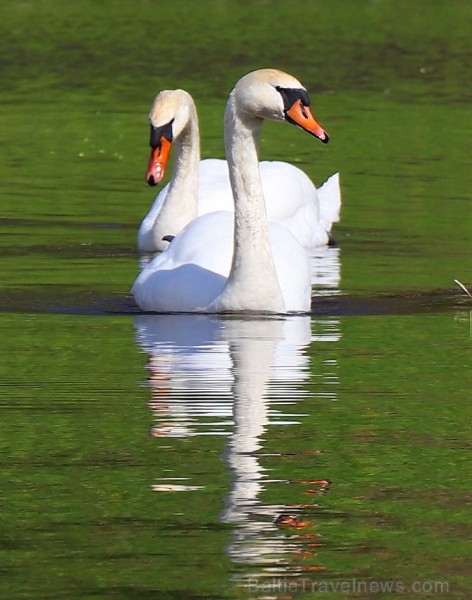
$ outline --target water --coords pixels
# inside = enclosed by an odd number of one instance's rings
[[[472,216],[470,205],[470,91],[465,72],[470,60],[470,5],[464,2],[342,1],[240,3],[204,0],[196,12],[191,1],[58,4],[47,1],[2,4],[2,94],[0,136],[3,151],[0,256],[0,374],[2,491],[1,598],[286,598],[402,596],[470,597],[470,477],[471,301],[453,281],[456,277],[470,288]],[[147,114],[152,98],[161,88],[183,86],[195,96],[200,114],[203,156],[222,156],[221,119],[225,97],[239,75],[269,64],[295,73],[310,89],[314,112],[332,137],[326,147],[293,128],[268,124],[262,135],[262,156],[296,162],[319,184],[335,170],[341,171],[343,195],[342,221],[334,228],[339,247],[319,250],[313,258],[314,298],[311,316],[269,319],[140,315],[127,292],[137,273],[136,228],[155,194],[143,181],[148,152]]]

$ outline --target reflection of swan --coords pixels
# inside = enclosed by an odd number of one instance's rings
[[[281,321],[277,318],[261,320],[251,318],[246,320],[176,314],[172,315],[142,315],[136,318],[137,341],[149,356],[150,384],[152,391],[151,409],[155,412],[158,422],[153,429],[154,435],[195,435],[199,434],[198,417],[205,415],[221,419],[216,426],[221,433],[231,421],[234,387],[234,356],[240,363],[248,358],[251,346],[256,354],[252,361],[252,368],[246,370],[245,377],[249,378],[254,368],[264,387],[270,379],[274,385],[272,396],[276,399],[279,392],[283,403],[288,403],[287,394],[294,401],[298,398],[296,389],[308,375],[301,365],[306,366],[306,358],[300,349],[308,345],[311,336],[308,317],[295,317]],[[270,371],[261,368],[265,364],[263,358],[268,351],[271,359]],[[260,396],[266,388],[259,389],[252,392]],[[263,331],[262,339],[256,340],[257,333]]]
[[[155,258],[139,275],[132,289],[138,306],[144,310],[159,312],[232,312],[253,311],[269,313],[306,312],[310,310],[310,276],[308,259],[303,248],[284,226],[274,222],[267,224],[264,200],[258,166],[258,145],[262,121],[266,118],[294,123],[323,141],[328,142],[328,136],[311,114],[306,90],[294,77],[273,69],[264,69],[250,73],[239,80],[229,97],[225,113],[225,143],[235,207],[234,220],[232,213],[221,211],[206,214],[194,220],[176,236],[165,252]],[[232,243],[234,229],[234,251]]]
[[[341,276],[340,247],[318,247],[310,250],[309,254],[311,269],[311,277],[312,291],[316,297],[329,295],[330,296],[341,294],[340,288]]]
[[[326,342],[339,340],[338,322],[327,319],[313,325],[317,334],[312,334],[312,322],[308,316],[260,318],[240,318],[182,315],[141,315],[136,318],[137,340],[149,356],[152,398],[150,406],[158,422],[153,430],[163,437],[230,434],[224,459],[230,470],[231,488],[220,520],[235,526],[227,548],[228,555],[235,563],[249,565],[259,570],[256,575],[289,576],[293,558],[308,553],[307,544],[313,537],[302,535],[303,520],[299,522],[300,529],[289,533],[277,524],[285,521],[280,516],[296,515],[300,508],[263,502],[260,493],[278,482],[269,481],[260,460],[264,439],[271,427],[294,425],[301,416],[287,415],[286,405],[306,396],[303,384],[310,376],[308,348],[313,339],[324,340],[323,333],[327,332]],[[152,488],[160,492],[193,490],[199,487],[180,485],[186,474],[183,470],[176,486],[164,479]],[[329,370],[323,375],[333,384],[333,361],[324,360]],[[255,575],[254,571],[240,572],[240,583]]]
[[[284,372],[290,366],[283,390],[287,396],[296,391],[295,381],[299,386],[308,375],[307,357],[304,351],[310,340],[310,321],[306,316],[289,321],[281,322],[281,320],[249,322],[236,322],[229,332],[235,340],[230,346],[230,353],[232,361],[234,408],[233,407],[234,431],[228,446],[227,462],[234,475],[233,487],[222,519],[227,522],[240,522],[245,519],[251,506],[258,503],[257,496],[262,487],[263,470],[260,466],[258,458],[253,453],[261,448],[262,442],[261,437],[269,423],[269,412],[267,398],[272,377],[284,377]],[[280,354],[285,365],[275,369],[274,364]]]
[[[150,384],[152,395],[149,405],[156,417],[156,422],[151,432],[154,436],[192,436],[199,434],[198,419],[203,415],[224,422],[218,426],[223,434],[230,415],[230,373],[231,363],[228,353],[227,343],[222,334],[223,323],[219,319],[206,316],[177,314],[175,315],[143,315],[136,318],[137,341],[149,356],[148,367],[150,374]]]
[[[169,243],[163,237],[177,234],[183,227],[199,215],[218,210],[233,211],[234,207],[227,162],[223,160],[211,159],[200,161],[199,132],[196,108],[192,97],[183,90],[165,90],[156,95],[150,113],[152,151],[146,176],[147,181],[152,185],[161,182],[169,158],[171,145],[175,145],[176,153],[170,181],[157,196],[149,212],[143,220],[138,231],[138,248],[144,252],[163,251]],[[305,173],[289,163],[277,161],[263,161],[259,166],[268,220],[282,222],[294,235],[303,246],[310,247],[328,244],[333,222],[338,222],[341,202],[338,173],[334,175],[317,190]]]

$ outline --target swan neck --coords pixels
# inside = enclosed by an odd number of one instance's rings
[[[197,191],[193,199],[195,206],[197,205],[198,183],[198,167],[200,160],[200,151],[199,128],[196,112],[194,112],[180,136],[174,141],[176,152],[172,169],[171,184],[170,188],[174,188],[180,186],[184,186],[186,182],[190,179],[191,188]]]
[[[175,235],[189,222],[198,216],[198,197],[200,150],[198,118],[194,108],[190,112],[189,120],[183,130],[174,142],[174,160],[170,179],[164,203],[157,217],[157,224],[160,230],[158,235]]]
[[[263,121],[239,110],[233,93],[229,99],[225,113],[225,148],[234,200],[234,249],[231,269],[227,283],[228,291],[237,287],[240,294],[250,296],[262,285],[266,291],[263,300],[256,299],[254,309],[275,312],[284,312],[284,302],[275,269],[270,242],[265,203],[259,169],[259,140]]]
[[[260,119],[243,120],[233,109],[227,110],[225,117],[225,148],[235,205],[235,212],[237,216],[266,217],[265,204],[259,170],[259,142],[262,123]]]

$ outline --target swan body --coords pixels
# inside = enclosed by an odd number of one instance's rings
[[[195,312],[210,313],[233,312],[259,312],[272,313],[309,312],[311,303],[310,291],[310,267],[307,253],[289,230],[278,222],[268,223],[258,160],[258,145],[263,119],[287,121],[300,127],[327,143],[329,137],[311,114],[307,92],[300,82],[290,75],[274,69],[263,69],[248,74],[240,79],[229,96],[225,112],[225,146],[234,201],[234,212],[220,211],[207,213],[193,220],[177,234],[166,250],[156,257],[141,271],[132,288],[132,292],[138,305],[142,310],[156,312]]]
[[[227,161],[218,159],[200,159],[198,119],[195,105],[191,96],[183,90],[163,90],[155,99],[150,112],[152,152],[146,176],[149,183],[153,185],[162,181],[171,146],[175,146],[176,156],[170,181],[160,192],[138,230],[138,249],[143,252],[163,251],[169,243],[163,237],[176,235],[185,225],[198,216],[217,210],[234,211],[234,204]],[[333,223],[339,221],[341,198],[338,172],[317,190],[308,176],[300,169],[289,163],[280,161],[261,161],[259,166],[268,220],[280,222],[288,228],[303,246],[309,248],[328,244],[331,239],[330,231]]]
[[[154,312],[240,312],[247,310],[261,311],[261,306],[270,306],[274,299],[273,295],[282,294],[285,302],[271,312],[307,312],[310,308],[310,269],[307,263],[307,254],[290,232],[280,223],[269,222],[269,236],[277,278],[281,282],[280,289],[270,280],[265,281],[258,268],[253,268],[244,286],[238,285],[232,295],[231,308],[220,300],[215,300],[223,291],[231,269],[234,246],[233,240],[234,214],[227,211],[213,211],[194,220],[176,236],[166,250],[155,257],[140,275],[132,291],[142,310]],[[257,304],[248,309],[248,302],[257,289]]]

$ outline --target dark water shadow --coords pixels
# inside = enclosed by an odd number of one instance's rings
[[[88,289],[79,285],[28,285],[21,288],[4,289],[0,297],[0,312],[99,315],[131,315],[142,314],[131,295]],[[315,316],[339,316],[429,314],[447,312],[453,310],[471,310],[472,303],[460,290],[448,289],[422,291],[401,291],[384,295],[360,296],[341,295],[313,297],[311,314]]]

